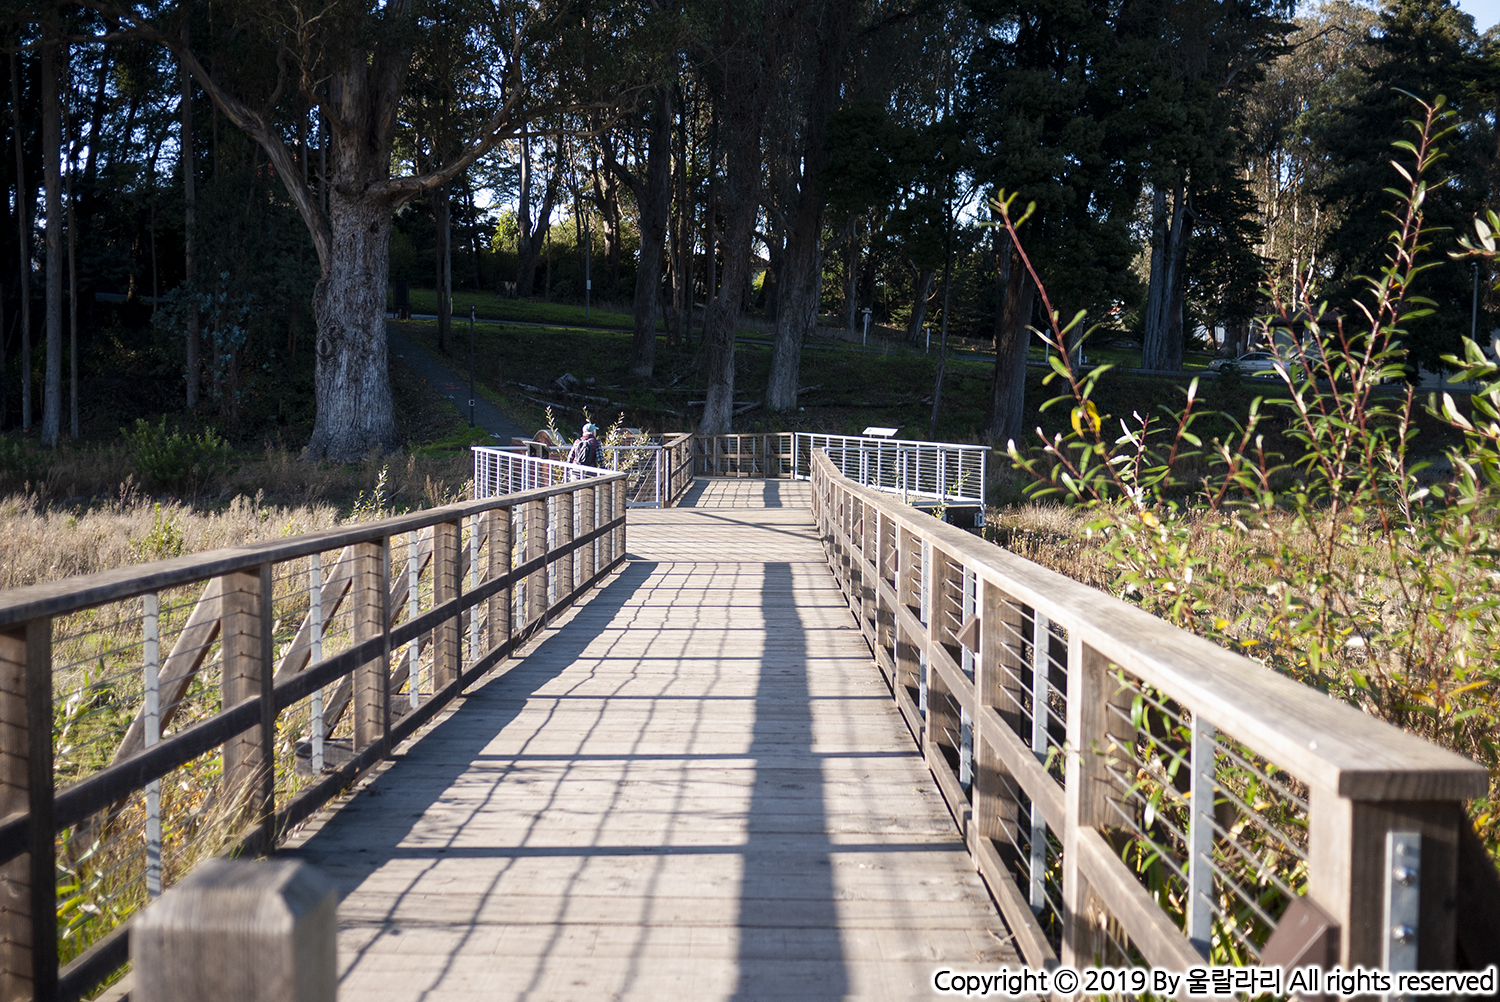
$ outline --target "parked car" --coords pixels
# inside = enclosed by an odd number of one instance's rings
[[[1232,372],[1246,378],[1278,378],[1277,366],[1282,364],[1273,353],[1266,351],[1251,351],[1236,358],[1216,359],[1208,365],[1211,371],[1228,373]]]

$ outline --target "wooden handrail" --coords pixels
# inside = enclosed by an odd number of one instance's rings
[[[1100,905],[1146,961],[1170,967],[1204,960],[1203,944],[1189,941],[1123,862],[1107,804],[1122,797],[1101,766],[1107,752],[1136,740],[1106,709],[1127,676],[1138,691],[1154,691],[1307,787],[1308,813],[1306,895],[1338,922],[1341,963],[1380,965],[1378,915],[1385,884],[1385,831],[1420,831],[1436,864],[1423,871],[1423,904],[1422,967],[1452,967],[1454,926],[1441,901],[1452,899],[1454,827],[1465,823],[1460,801],[1485,794],[1489,775],[1483,767],[1158,619],[1134,606],[1057,574],[844,477],[825,454],[811,459],[814,513],[833,570],[983,874],[1034,965],[1053,959],[1052,945],[1014,888],[993,818],[1020,818],[1022,793],[1062,846],[1062,959],[1085,964],[1098,941],[1089,909]],[[1056,624],[1066,633],[1066,776],[1060,783],[1018,733],[1020,710],[995,699],[1007,665],[1020,666],[1018,628],[1023,619]],[[962,710],[968,752],[938,731],[958,721],[938,720],[931,693],[946,693]],[[968,620],[955,610],[960,587],[974,609]],[[907,680],[915,680],[926,711],[910,697]],[[960,777],[974,769],[972,786],[965,790]]]
[[[474,681],[625,561],[625,475],[609,475],[328,530],[0,592],[0,766],[13,780],[0,797],[0,875],[25,907],[11,907],[0,926],[0,998],[55,998],[60,983],[55,951],[54,834],[95,817],[106,818],[123,800],[215,748],[225,748],[224,803],[244,805],[244,847],[265,851],[287,825],[307,816]],[[112,763],[60,790],[52,780],[52,637],[55,618],[98,606],[145,597],[147,616],[156,617],[155,592],[196,583],[204,586],[176,647],[147,678],[169,699],[152,704],[150,738],[138,714]],[[278,807],[270,777],[278,713],[333,684],[349,685],[350,693],[332,715],[354,706],[354,755],[288,804]],[[342,554],[321,586],[322,622],[304,616],[279,666],[275,662],[273,566],[332,551]],[[216,640],[225,654],[222,708],[174,733],[156,736]],[[432,691],[393,727],[390,690],[407,683],[406,671],[391,672],[392,650],[406,644],[427,645],[436,638]],[[427,570],[435,582],[432,606],[401,621],[409,582],[389,580],[391,537],[421,533],[413,574]],[[61,972],[65,992],[75,998],[123,962],[124,935],[110,934]],[[325,640],[329,622],[342,603],[355,622],[352,647],[312,660],[310,644]],[[512,511],[525,513],[523,554],[512,559]],[[520,621],[511,623],[515,588],[528,592]],[[487,566],[465,573],[487,540],[492,541]],[[460,545],[464,519],[472,519],[467,546]]]

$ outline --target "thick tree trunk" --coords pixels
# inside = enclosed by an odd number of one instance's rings
[[[1176,371],[1181,369],[1184,349],[1183,324],[1183,299],[1185,291],[1185,262],[1193,224],[1189,193],[1183,184],[1174,190],[1169,214],[1166,189],[1158,189],[1153,195],[1151,269],[1144,327],[1142,367],[1149,370]]]
[[[821,286],[822,249],[821,244],[821,206],[817,206],[793,229],[785,252],[781,255],[783,268],[778,286],[777,332],[773,346],[766,398],[767,409],[774,412],[796,411],[800,371],[800,356],[807,335],[815,325]]]
[[[180,162],[183,180],[184,218],[184,284],[189,292],[186,303],[185,336],[186,404],[190,410],[198,405],[200,390],[200,371],[199,348],[200,341],[199,316],[194,285],[196,273],[195,233],[196,189],[191,78],[185,68],[180,68],[181,92]]]
[[[1036,290],[1011,241],[1007,237],[1002,239],[1001,276],[1004,299],[997,322],[995,368],[992,380],[990,408],[985,421],[984,436],[996,447],[1003,450],[1010,441],[1019,441],[1024,433],[1026,370],[1026,363],[1030,340],[1029,326]]]
[[[843,54],[853,7],[852,0],[836,0],[823,6],[809,27],[817,32],[812,65],[802,67],[812,79],[806,99],[801,155],[792,159],[800,164],[800,176],[793,174],[795,199],[792,203],[782,270],[778,274],[777,332],[773,350],[766,400],[768,409],[779,412],[796,410],[801,350],[807,334],[814,328],[821,294],[823,256],[822,231],[826,198],[820,180],[828,158],[826,139],[828,117],[836,103],[843,69]]]
[[[64,255],[62,246],[63,212],[61,202],[61,106],[59,88],[58,41],[44,41],[41,50],[42,139],[45,195],[45,301],[46,305],[45,328],[46,334],[43,417],[40,440],[44,446],[55,447],[59,441],[61,424],[62,286]]]
[[[686,163],[688,154],[686,125],[688,112],[679,84],[674,84],[674,103],[677,107],[676,125],[677,141],[674,159],[674,187],[676,194],[672,240],[673,253],[672,280],[673,313],[669,325],[669,344],[676,347],[685,337],[690,320],[692,256],[689,238],[688,196]]]
[[[318,403],[316,423],[309,449],[310,457],[349,461],[361,458],[374,448],[389,449],[397,443],[388,373],[385,322],[385,293],[388,270],[388,242],[392,216],[388,206],[350,200],[348,188],[338,183],[336,171],[334,183],[329,186],[331,241],[328,265],[314,289],[313,306],[318,330],[315,380]]]
[[[936,273],[936,269],[921,269],[918,275],[912,310],[907,331],[907,340],[920,346],[923,342],[922,331],[925,323],[928,306]]]
[[[670,88],[664,85],[658,88],[654,109],[645,176],[641,180],[637,194],[641,242],[634,297],[634,324],[632,372],[639,377],[648,378],[653,374],[656,346],[656,323],[666,231],[671,202],[672,161],[671,152],[672,106]]]

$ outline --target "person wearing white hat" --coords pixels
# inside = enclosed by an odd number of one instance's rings
[[[602,466],[603,456],[602,444],[598,436],[598,427],[591,423],[586,423],[582,430],[582,437],[575,442],[569,454],[568,462],[577,465],[596,467]]]

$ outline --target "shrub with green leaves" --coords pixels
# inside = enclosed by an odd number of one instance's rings
[[[131,453],[136,472],[143,486],[150,490],[171,491],[189,495],[196,494],[207,487],[220,475],[229,471],[231,455],[227,442],[211,428],[206,428],[197,436],[176,429],[169,431],[165,416],[155,425],[143,419],[137,419],[133,429],[120,430]]]
[[[1415,290],[1438,258],[1422,207],[1454,124],[1439,97],[1413,123],[1416,139],[1396,144],[1404,186],[1395,195],[1385,266],[1356,301],[1334,314],[1304,286],[1261,322],[1268,342],[1273,327],[1303,329],[1301,343],[1285,348],[1279,383],[1219,437],[1199,436],[1198,381],[1189,384],[1182,407],[1120,416],[1103,413],[1094,400],[1107,366],[1078,373],[1063,350],[1083,314],[1066,324],[1044,295],[1053,372],[1047,378],[1064,390],[1044,407],[1068,409],[1072,431],[1009,452],[1016,466],[1032,478],[1031,496],[1058,498],[1093,511],[1087,532],[1112,567],[1111,589],[1154,613],[1370,713],[1476,760],[1490,768],[1490,795],[1470,803],[1470,818],[1493,856],[1500,850],[1500,553],[1500,368],[1473,342],[1448,362],[1477,387],[1467,408],[1446,394],[1428,399],[1425,409],[1455,433],[1441,463],[1416,454],[1414,419],[1422,406],[1403,377],[1405,324],[1433,309]],[[1455,254],[1500,258],[1500,219],[1493,216]],[[996,207],[1014,239],[1019,223],[1004,197]],[[1291,443],[1279,455],[1266,442]]]

